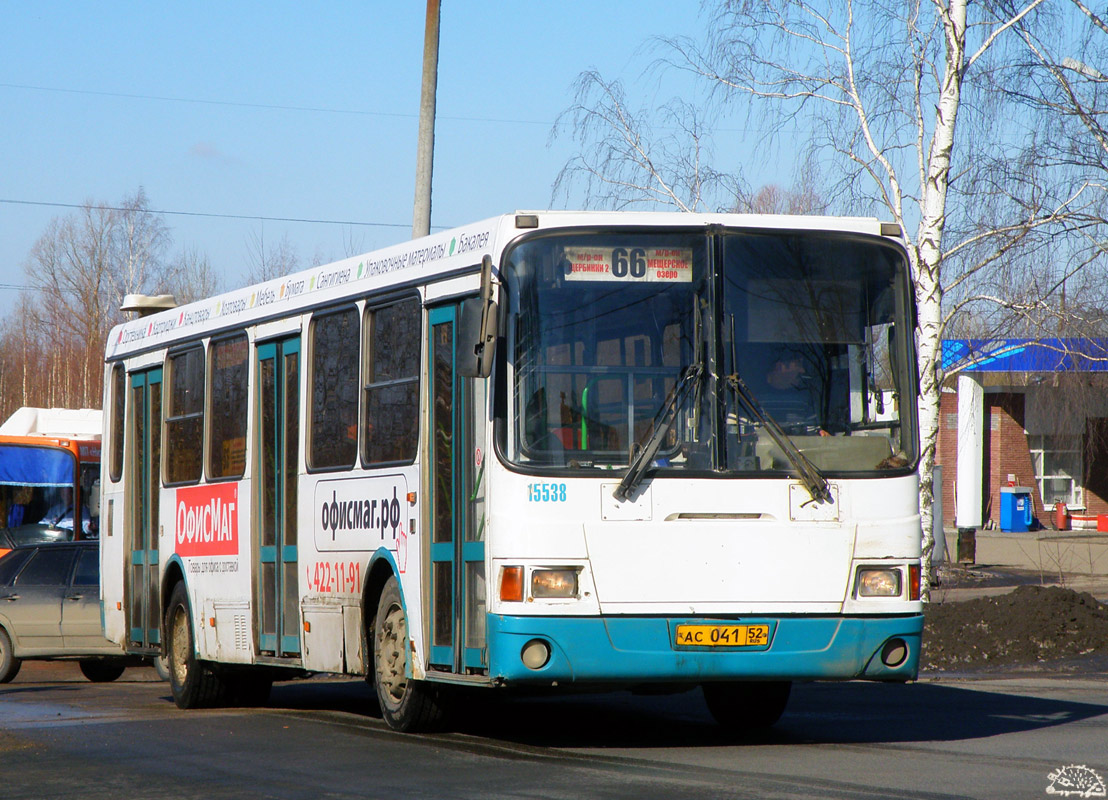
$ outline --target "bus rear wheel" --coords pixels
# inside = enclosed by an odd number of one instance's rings
[[[792,685],[790,681],[756,681],[752,682],[735,682],[707,683],[702,686],[704,697],[709,710],[718,723],[732,732],[743,734],[757,732],[771,727],[779,720],[787,705]]]
[[[437,691],[425,682],[410,678],[408,626],[397,579],[392,576],[386,584],[379,600],[374,626],[373,647],[373,662],[376,690],[383,718],[392,730],[411,732],[433,728],[441,721],[442,712]]]
[[[175,586],[170,597],[165,619],[166,643],[166,664],[168,668],[171,691],[176,705],[182,709],[211,707],[222,704],[227,699],[227,688],[221,679],[210,666],[196,658],[193,639],[191,615],[185,585],[181,582]]]

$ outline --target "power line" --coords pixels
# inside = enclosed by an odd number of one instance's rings
[[[204,105],[220,107],[333,114],[417,120],[418,114],[357,109],[233,101],[95,90],[76,89],[0,82],[0,88],[123,99]],[[534,125],[552,128],[563,128],[571,126],[573,122],[488,117],[454,116],[438,114],[436,119],[451,121],[503,124]],[[765,134],[770,130],[751,128],[717,128],[715,133]],[[656,126],[662,130],[678,130],[673,126]]]
[[[128,99],[256,109],[352,115],[392,118],[417,119],[419,115],[412,113],[373,111],[313,106],[305,106],[218,100],[93,90],[84,90],[11,83],[0,83],[0,88]],[[536,125],[551,126],[549,121],[475,117],[449,116],[439,115],[440,119],[469,122]]]
[[[397,228],[410,228],[410,223],[398,223],[334,220],[290,217],[283,217],[207,212],[141,209],[145,213],[178,216],[279,222]],[[133,211],[137,209],[106,205],[93,205],[0,198],[1,204],[78,209],[89,209],[109,211]],[[433,226],[438,229],[444,229],[449,226]]]

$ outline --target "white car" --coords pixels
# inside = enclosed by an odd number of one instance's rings
[[[119,677],[128,665],[140,664],[143,660],[126,656],[120,647],[104,638],[101,621],[98,543],[93,540],[18,546],[0,558],[0,684],[11,681],[19,671],[23,660],[77,659],[84,675],[93,682],[112,681]]]

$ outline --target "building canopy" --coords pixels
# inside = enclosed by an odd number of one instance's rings
[[[1049,373],[1072,372],[1108,372],[1108,339],[1072,338],[1014,339],[948,339],[941,342],[941,365],[944,372],[1030,372]]]

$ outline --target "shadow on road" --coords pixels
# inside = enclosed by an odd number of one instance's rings
[[[361,679],[311,679],[281,683],[275,683],[267,707],[306,711],[334,711],[347,712],[359,716],[380,718],[381,714],[372,688]]]
[[[873,743],[952,742],[1048,728],[1108,713],[1108,703],[1084,703],[997,691],[997,682],[990,681],[990,690],[969,684],[954,686],[931,683],[900,685],[861,682],[796,684],[787,710],[777,726],[762,734],[740,738],[717,726],[708,712],[699,689],[673,695],[638,696],[625,692],[544,697],[510,697],[478,689],[453,699],[448,731],[538,747],[662,748],[676,746],[762,745],[808,743],[855,744]],[[269,704],[270,708],[341,711],[368,717],[380,717],[371,689],[360,681],[305,682],[276,685]]]

